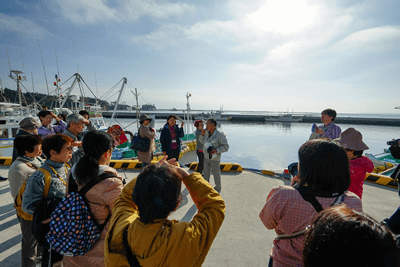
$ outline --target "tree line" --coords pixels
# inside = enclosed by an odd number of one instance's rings
[[[52,108],[58,106],[56,96],[52,95],[49,95],[41,93],[30,93],[26,92],[22,93],[23,97],[26,101],[22,101],[23,106],[29,105],[34,103],[34,99],[42,106],[46,106]],[[15,103],[19,103],[17,91],[8,88],[4,88],[2,97],[0,101],[5,102]],[[114,108],[115,102],[110,103],[103,100],[99,100],[100,104],[104,110],[113,110]],[[95,98],[91,97],[84,97],[84,103],[90,105],[95,105]],[[70,108],[74,106],[74,101],[68,98],[64,107],[66,108]],[[129,105],[118,104],[118,109],[125,109],[129,107]]]

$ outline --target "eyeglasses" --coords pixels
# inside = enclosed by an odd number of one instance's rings
[[[67,147],[63,147],[62,149],[67,149],[68,151],[72,151],[73,149],[73,147],[71,146]]]

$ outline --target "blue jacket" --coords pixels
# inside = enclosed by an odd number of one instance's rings
[[[171,134],[168,127],[168,122],[163,128],[161,132],[160,139],[161,144],[162,146],[162,150],[163,152],[166,151],[166,154],[169,155],[171,154],[171,145],[172,141]],[[181,149],[180,138],[184,137],[184,132],[183,128],[179,128],[178,125],[175,125],[175,130],[176,136],[175,138],[177,143],[177,147],[180,152]]]

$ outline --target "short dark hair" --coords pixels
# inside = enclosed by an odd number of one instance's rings
[[[51,114],[51,111],[45,110],[43,110],[39,112],[38,114],[39,120],[41,117],[45,117],[50,114]]]
[[[346,152],[342,146],[333,141],[318,139],[307,141],[307,142],[301,146],[298,152],[299,162],[300,166],[298,175],[300,180],[300,185],[307,186],[315,192],[322,192],[328,194],[343,194],[349,187],[351,181],[350,176],[349,164]]]
[[[325,266],[396,266],[396,243],[390,231],[386,226],[382,225],[371,217],[367,215],[353,210],[344,204],[326,209],[320,212],[318,216],[306,235],[305,245],[303,251],[304,267]],[[362,255],[362,257],[355,257],[355,255]]]
[[[361,157],[363,154],[364,150],[356,150],[358,151],[354,151],[352,152],[354,156],[359,157]]]
[[[320,113],[325,114],[326,114],[330,117],[332,117],[332,121],[334,121],[337,115],[336,111],[332,109],[326,109],[324,110]]]
[[[50,151],[53,150],[57,152],[58,153],[60,153],[65,143],[71,142],[75,141],[72,138],[66,135],[62,134],[57,134],[44,138],[42,144],[42,150],[45,155],[48,159],[52,156],[51,155]]]
[[[24,135],[20,135],[14,138],[14,146],[20,156],[24,156],[26,154],[26,150],[29,153],[33,152],[36,145],[42,144],[42,138],[37,135],[28,134]]]
[[[216,128],[217,124],[217,123],[215,119],[214,118],[210,118],[206,121],[212,123]]]
[[[89,112],[86,110],[81,110],[80,109],[79,114],[83,116],[84,115],[88,115],[89,117]]]
[[[157,219],[164,219],[179,205],[181,198],[181,182],[177,170],[172,166],[158,163],[146,166],[138,176],[135,186],[132,193],[132,200],[137,206],[139,211],[140,221],[145,224],[150,223]]]
[[[170,118],[174,117],[173,118],[177,119],[178,118],[174,115],[169,115],[167,118],[167,122]]]
[[[76,164],[74,172],[74,176],[76,180],[79,185],[86,185],[89,181],[98,177],[99,168],[98,161],[102,155],[113,147],[114,141],[110,134],[106,132],[102,131],[88,131],[84,136],[82,143],[82,147],[85,154]]]

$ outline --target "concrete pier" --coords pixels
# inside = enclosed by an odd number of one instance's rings
[[[281,185],[288,184],[289,181],[244,171],[240,173],[222,173],[222,190],[221,194],[226,203],[226,218],[208,254],[203,266],[268,266],[269,254],[273,240],[276,236],[274,231],[266,229],[259,218],[259,213],[265,203],[266,197],[272,188]],[[0,182],[0,266],[7,267],[21,266],[21,233],[11,195],[8,181]],[[395,212],[400,203],[396,189],[368,183],[364,184],[363,206],[364,211],[379,221],[388,217]],[[195,206],[186,188],[183,188],[183,200],[179,208],[169,217],[183,221],[190,221],[197,211]],[[129,181],[138,175],[139,171],[135,170],[126,170],[118,169],[119,173]],[[0,175],[7,178],[8,166],[1,166]],[[213,177],[210,182],[214,186]]]
[[[278,114],[268,114],[264,112],[244,112],[240,113],[238,112],[232,113],[228,111],[224,111],[218,116],[214,117],[217,121],[219,120],[237,122],[265,122],[265,118],[273,119],[274,122],[297,123],[314,123],[320,124],[321,120],[320,116],[311,116],[303,114],[296,114],[292,115],[293,121],[288,121],[286,118],[282,117]],[[360,117],[350,117],[342,116],[338,115],[334,122],[338,124],[369,125],[394,126],[400,126],[400,114],[399,119],[395,118],[382,118]],[[175,114],[184,118],[184,110],[168,111],[161,110],[159,111],[141,111],[142,114],[155,115],[156,119],[166,119],[168,115]],[[129,111],[118,111],[115,118],[136,118],[136,113]],[[194,120],[198,118],[201,113],[198,111],[192,111],[191,113]],[[112,113],[111,111],[103,111],[102,113],[105,118],[110,118]]]

